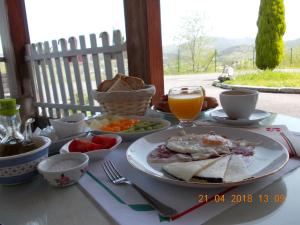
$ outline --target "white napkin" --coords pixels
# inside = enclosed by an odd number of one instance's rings
[[[284,133],[288,139],[289,139],[293,146],[295,150],[298,157],[300,157],[300,133],[298,132],[284,132]]]
[[[32,135],[33,137],[40,136],[44,136],[50,138],[52,142],[58,141],[59,139],[54,130],[52,126],[48,126],[46,127],[42,129],[41,129],[38,127],[35,129]]]

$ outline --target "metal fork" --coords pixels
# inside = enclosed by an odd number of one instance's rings
[[[130,181],[125,177],[121,175],[120,174],[117,170],[114,164],[110,160],[106,160],[102,165],[105,172],[110,181],[114,184],[118,185],[122,184],[126,184],[130,185],[136,189],[149,203],[152,206],[159,211],[161,215],[169,217],[174,215],[177,214],[177,211],[161,202],[140,188],[132,182]]]

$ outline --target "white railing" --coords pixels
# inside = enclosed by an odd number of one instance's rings
[[[8,81],[7,73],[3,71],[1,71],[1,69],[6,67],[5,64],[5,60],[6,62],[5,58],[0,56],[0,98],[4,98],[9,96],[10,94],[9,88]],[[5,70],[6,72],[6,69]]]
[[[100,34],[102,45],[97,43],[97,37],[94,33],[89,36],[89,43],[87,43],[84,36],[79,36],[79,39],[72,37],[68,39],[53,40],[50,45],[48,41],[41,43],[26,45],[26,50],[27,54],[25,59],[28,63],[31,72],[35,96],[35,104],[43,116],[48,116],[53,118],[67,115],[71,112],[81,111],[85,113],[90,112],[93,114],[99,110],[99,106],[95,106],[95,103],[91,94],[91,90],[96,88],[104,79],[111,79],[115,73],[126,73],[124,63],[124,54],[126,50],[126,44],[122,42],[121,31],[113,31],[113,44],[110,45],[108,33],[104,32]]]

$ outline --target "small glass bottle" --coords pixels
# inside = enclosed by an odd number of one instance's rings
[[[0,150],[0,156],[8,156],[12,155],[19,154],[20,148],[21,150],[23,146],[22,144],[24,140],[24,136],[21,134],[20,129],[21,125],[21,121],[19,113],[19,106],[16,105],[16,100],[14,99],[0,99],[0,123],[4,128],[6,132],[0,143],[1,147]]]

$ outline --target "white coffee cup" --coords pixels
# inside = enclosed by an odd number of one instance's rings
[[[253,112],[254,112],[258,98],[258,92],[254,90],[244,89],[238,89],[240,90],[235,90],[225,91],[221,93],[220,94],[220,101],[224,111],[228,116],[231,119],[248,119]]]

